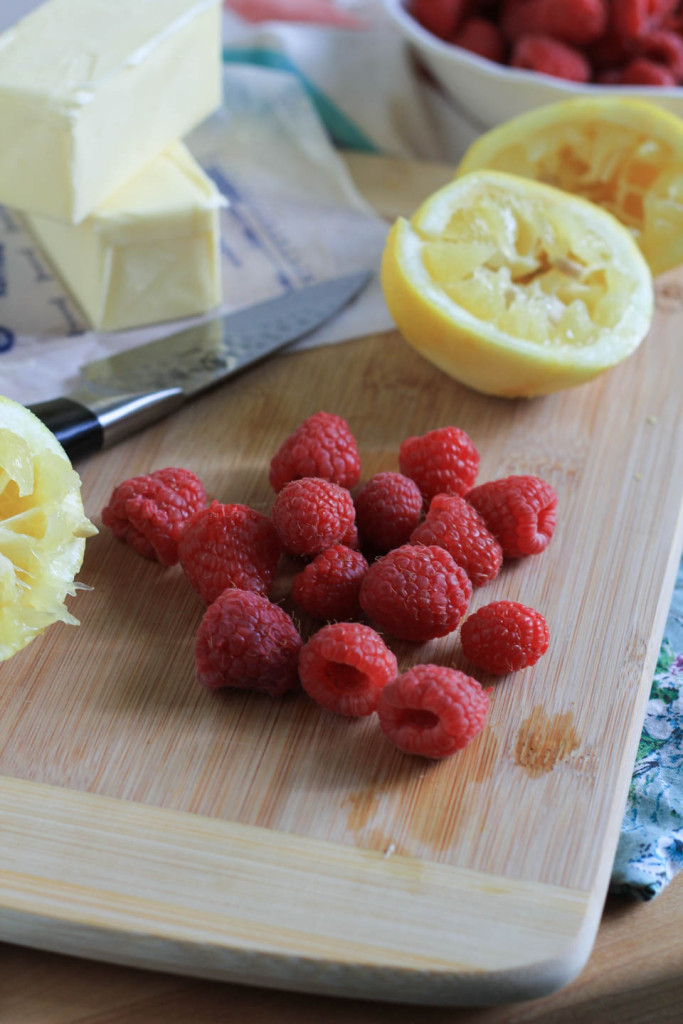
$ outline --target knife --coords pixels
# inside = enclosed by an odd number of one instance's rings
[[[187,400],[232,377],[277,351],[308,335],[333,317],[356,297],[372,276],[370,271],[363,271],[290,291],[281,296],[223,316],[83,366],[80,371],[82,385],[65,395],[29,407],[54,433],[72,460],[111,446],[180,408]]]

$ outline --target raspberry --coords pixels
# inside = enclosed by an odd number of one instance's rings
[[[639,40],[639,48],[642,54],[653,61],[665,66],[674,78],[676,83],[683,81],[683,39],[672,31],[660,30],[651,33]]]
[[[453,493],[463,495],[473,486],[479,467],[479,454],[468,435],[459,428],[450,426],[433,430],[421,436],[407,438],[400,446],[399,461],[401,472],[415,480],[427,503],[438,493]]]
[[[596,84],[612,85],[621,83],[621,69],[613,68],[606,68],[596,73],[594,80]]]
[[[348,490],[332,482],[317,477],[308,477],[287,483],[277,495],[272,511],[272,520],[278,536],[285,550],[291,554],[306,557],[312,557],[337,544],[353,546],[357,539],[354,503]]]
[[[363,540],[378,552],[384,553],[407,542],[412,531],[420,522],[423,505],[422,495],[417,485],[410,477],[394,472],[383,472],[375,475],[358,492],[354,500],[358,528]]]
[[[502,563],[503,555],[501,546],[489,531],[479,513],[462,497],[455,495],[437,495],[431,502],[425,521],[413,531],[410,542],[414,544],[437,545],[448,551],[458,565],[465,570],[474,587],[479,587],[496,576]]]
[[[102,513],[102,521],[120,539],[128,543],[138,554],[167,566],[174,565],[178,560],[178,538],[187,519],[206,504],[206,493],[200,480],[190,470],[169,467],[150,474],[127,479],[116,487]]]
[[[458,26],[467,5],[467,0],[413,0],[411,7],[411,12],[417,21],[426,29],[442,39],[446,39],[454,33]]]
[[[541,614],[534,609],[513,601],[496,601],[479,609],[464,621],[461,628],[461,642],[463,653],[472,663],[485,672],[501,675],[516,671],[535,664],[548,648],[549,634],[545,620]]]
[[[275,491],[280,491],[285,484],[293,480],[308,477],[320,477],[347,488],[355,487],[360,477],[360,460],[356,442],[345,420],[338,416],[324,412],[319,412],[305,419],[294,432],[285,440],[271,460],[269,480]]]
[[[483,18],[473,17],[465,21],[460,28],[451,38],[452,43],[489,60],[500,63],[505,59],[505,42],[499,28],[491,22]]]
[[[608,14],[606,0],[574,0],[570,3],[556,0],[506,0],[503,6],[501,21],[502,32],[510,41],[516,41],[525,35],[545,36],[564,43],[580,46],[596,41],[607,28]]]
[[[397,660],[377,632],[368,626],[357,623],[335,623],[323,627],[303,647],[299,661],[299,671],[302,687],[316,702],[326,709],[344,715],[358,717],[370,715],[376,710],[381,691],[397,674]]]
[[[418,643],[446,635],[456,628],[467,609],[472,592],[472,585],[465,572],[443,548],[435,546],[403,545],[380,558],[371,565],[361,584],[360,603],[364,611],[385,631],[399,638]]]
[[[251,507],[240,504],[224,504],[214,501],[206,508],[196,513],[183,529],[178,546],[179,559],[188,581],[206,604],[211,604],[227,587],[251,591],[266,596],[270,590],[281,553],[281,548],[274,527],[267,517]]]
[[[676,78],[670,69],[661,64],[643,57],[636,57],[626,65],[621,74],[619,80],[620,84],[665,87],[672,87],[676,85]]]
[[[541,479],[533,476],[510,476],[505,478],[484,483],[467,493],[467,500],[480,514],[489,530],[502,546],[504,557],[518,558],[542,552],[548,545],[555,529],[557,510],[557,496],[553,487]]]
[[[313,617],[324,621],[352,619],[360,616],[359,592],[362,580],[368,569],[368,563],[361,553],[342,545],[335,545],[320,554],[299,573],[294,577],[291,588],[291,597],[302,609]]]
[[[594,68],[613,71],[619,73],[618,69],[633,56],[633,41],[626,39],[610,25],[607,30],[588,50],[588,56]]]
[[[232,588],[224,591],[206,610],[197,634],[195,652],[197,680],[200,684],[211,689],[230,687],[254,690],[278,697],[297,686],[298,679],[297,668],[302,641],[292,621],[284,611],[266,598],[251,591]]]
[[[683,11],[679,10],[675,11],[663,18],[661,25],[662,28],[678,33],[683,33]]]
[[[347,530],[340,542],[345,546],[355,550],[359,548],[359,536],[356,524],[354,522],[351,527]]]
[[[403,752],[433,758],[443,758],[466,746],[483,728],[489,705],[488,694],[475,679],[458,670],[430,664],[421,664],[407,671],[385,686],[381,694],[378,709],[380,727],[389,740]]]
[[[571,81],[588,82],[591,76],[590,64],[582,53],[549,36],[539,35],[526,35],[518,39],[514,46],[510,62],[511,66]]]
[[[638,40],[649,33],[659,28],[664,22],[666,18],[674,12],[678,4],[678,0],[616,0],[611,4],[612,20],[615,30],[626,39]]]

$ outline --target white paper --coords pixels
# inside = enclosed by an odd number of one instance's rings
[[[225,68],[225,106],[185,141],[230,202],[222,214],[221,235],[224,302],[221,312],[237,309],[305,285],[361,269],[378,269],[388,225],[369,208],[358,194],[303,88],[293,74],[236,64]],[[88,331],[83,316],[24,227],[18,214],[0,207],[0,392],[26,405],[64,393],[75,386],[81,364],[171,333],[203,318],[112,334]],[[389,329],[392,324],[376,278],[359,299],[329,324],[300,344],[304,346],[327,344]]]

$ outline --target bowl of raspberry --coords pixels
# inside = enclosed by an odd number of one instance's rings
[[[535,107],[576,96],[601,95],[611,92],[650,100],[683,117],[683,2],[679,0],[383,0],[388,14],[422,66],[431,74],[454,105],[474,126],[484,131]]]

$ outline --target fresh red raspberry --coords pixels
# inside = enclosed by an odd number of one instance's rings
[[[403,752],[437,759],[448,756],[463,748],[482,730],[489,707],[489,696],[477,680],[458,670],[431,664],[420,664],[407,671],[385,686],[380,696],[378,711],[380,727],[389,740]]]
[[[346,421],[339,416],[325,412],[319,412],[305,419],[294,432],[285,440],[271,460],[269,480],[275,491],[280,491],[285,484],[293,480],[308,477],[320,477],[347,488],[355,487],[360,477],[360,460],[357,444]]]
[[[291,619],[281,608],[262,596],[251,591],[231,588],[222,592],[206,611],[198,630],[195,648],[196,674],[200,684],[211,689],[226,687],[250,689],[278,697],[295,688],[298,682],[298,662],[302,641]]]
[[[414,480],[422,492],[425,502],[429,503],[437,493],[453,493],[463,495],[473,486],[478,471],[480,459],[478,451],[465,431],[452,426],[431,430],[426,435],[409,437],[401,444],[399,452],[399,464],[401,472]]]
[[[352,547],[357,540],[353,499],[348,490],[332,482],[316,477],[307,477],[287,483],[277,495],[272,511],[272,521],[281,543],[288,553],[304,557],[312,557],[337,544],[345,544]]]
[[[468,0],[412,0],[410,8],[414,18],[426,29],[442,39],[446,39],[454,33],[458,26],[467,6]]]
[[[502,10],[501,27],[504,35],[511,41],[516,41],[525,36],[545,36],[575,46],[584,46],[597,40],[606,29],[608,21],[607,3],[603,0],[525,0],[505,0]]]
[[[372,477],[359,491],[354,500],[357,524],[362,540],[378,552],[384,553],[407,542],[413,529],[419,524],[422,515],[423,501],[419,487],[410,477],[394,472],[381,472]]]
[[[496,601],[479,609],[464,621],[461,627],[461,644],[464,655],[478,668],[491,674],[502,675],[534,665],[546,651],[549,644],[549,631],[544,617],[534,609],[513,601]]]
[[[368,569],[368,563],[362,554],[343,545],[335,545],[320,554],[293,578],[290,594],[298,606],[313,617],[325,621],[354,619],[360,617],[359,593],[362,580]]]
[[[359,536],[356,524],[354,523],[347,531],[341,541],[343,545],[357,551],[359,547]]]
[[[638,40],[661,27],[667,18],[675,12],[679,0],[614,0],[611,6],[611,13],[612,23],[616,31],[627,39]]]
[[[665,16],[661,24],[661,27],[680,34],[683,33],[683,10],[677,10],[679,11],[674,10],[671,14]]]
[[[360,603],[366,614],[388,633],[398,638],[418,643],[446,635],[456,628],[467,609],[472,592],[472,584],[464,571],[447,551],[438,546],[404,545],[383,556],[371,565],[361,584]]]
[[[552,486],[538,477],[530,476],[510,476],[505,478],[487,482],[471,490],[467,495],[467,500],[480,514],[489,530],[502,546],[504,557],[518,558],[542,552],[548,545],[555,529],[557,513],[557,494]]]
[[[626,85],[638,85],[658,87],[673,87],[677,84],[676,79],[670,69],[661,64],[644,57],[636,57],[623,68],[619,78],[619,84]]]
[[[178,540],[182,529],[189,517],[206,504],[206,493],[200,480],[189,470],[170,467],[154,471],[150,474],[127,479],[116,487],[102,513],[102,521],[120,539],[128,543],[139,554],[167,566],[174,565],[178,560]]]
[[[483,18],[473,17],[466,20],[450,39],[453,44],[465,49],[489,60],[499,63],[504,62],[506,49],[504,37],[496,24]]]
[[[638,46],[641,54],[659,65],[663,65],[671,74],[674,78],[676,83],[683,81],[683,39],[675,32],[663,30],[659,30],[651,33],[639,40]]]
[[[586,57],[577,50],[549,36],[539,35],[527,35],[519,38],[514,45],[510,62],[510,66],[571,81],[586,82],[591,79],[591,67]]]
[[[594,78],[594,82],[597,84],[610,85],[620,84],[621,80],[622,70],[619,68],[606,68],[597,72]]]
[[[355,622],[330,624],[320,629],[304,646],[299,657],[299,675],[303,689],[319,704],[326,709],[346,716],[361,717],[369,715],[376,710],[381,691],[397,675],[397,660],[377,632],[368,626]]]
[[[621,66],[627,62],[633,55],[634,44],[632,40],[625,39],[610,23],[605,33],[587,49],[587,55],[591,64],[595,69],[606,70],[619,73]]]
[[[248,506],[241,504],[224,504],[214,501],[191,518],[182,532],[178,546],[179,559],[188,581],[206,604],[211,604],[227,587],[251,591],[265,596],[270,591],[282,550],[274,528],[268,517]]]
[[[479,513],[464,499],[457,495],[437,495],[431,502],[425,521],[414,530],[410,539],[410,544],[438,545],[448,551],[458,565],[465,570],[474,587],[479,587],[496,576],[503,561],[502,547],[489,531]]]
[[[648,36],[644,36],[638,43],[638,48],[643,55],[667,67],[678,83],[683,81],[683,39],[674,32],[669,32],[661,29],[657,32],[651,32]]]

